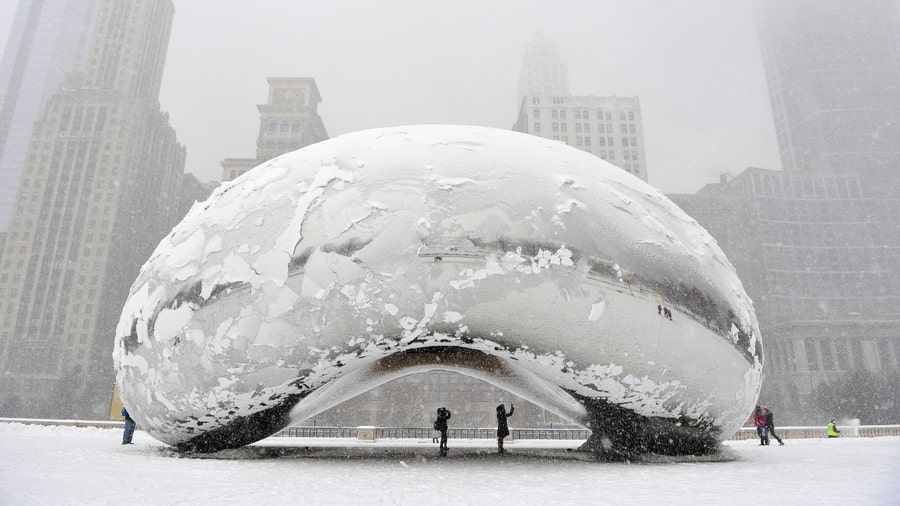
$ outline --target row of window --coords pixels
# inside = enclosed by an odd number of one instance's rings
[[[297,120],[290,121],[286,119],[281,120],[280,122],[276,119],[269,119],[267,126],[267,135],[294,136],[300,135],[301,131],[301,121]]]
[[[591,133],[591,125],[588,123],[574,123],[574,133]],[[552,122],[551,127],[554,132],[569,132],[569,123]],[[615,133],[612,124],[605,125],[599,123],[597,127],[597,132],[601,134],[611,134]],[[636,134],[636,129],[634,124],[622,124],[620,127],[620,133],[624,135],[629,134]],[[541,122],[535,121],[533,127],[534,132],[541,132]],[[637,138],[631,137],[633,145],[637,145]]]
[[[787,177],[780,175],[754,174],[751,182],[753,193],[757,195],[784,198],[798,198],[839,199],[860,198],[862,194],[859,179],[852,177],[843,177],[839,176],[831,177]]]
[[[590,111],[593,109],[575,106],[573,113],[576,119],[590,119]],[[602,109],[596,109],[596,119],[603,120],[612,120],[614,111]],[[622,121],[630,120],[634,122],[635,116],[635,110],[619,110],[618,118]],[[553,97],[552,101],[552,105],[565,105],[566,102],[565,97]],[[560,115],[560,118],[565,119],[566,109],[553,109],[553,113]],[[541,105],[540,97],[532,96],[532,105]],[[536,118],[539,115],[540,109],[537,108],[533,109]]]
[[[804,371],[844,371],[867,367],[864,348],[870,348],[869,354],[878,362],[867,365],[869,367],[878,367],[884,370],[896,369],[897,365],[897,344],[890,338],[867,339],[855,338],[844,339],[840,338],[807,338],[796,342],[796,347],[791,343],[773,343],[772,348],[770,365],[772,372],[781,373]],[[797,351],[805,358],[806,368],[802,368],[802,362],[798,361]]]

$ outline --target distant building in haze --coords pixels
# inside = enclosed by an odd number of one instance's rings
[[[748,169],[734,178],[725,177],[694,195],[669,195],[674,201],[712,233],[734,265],[756,307],[766,352],[762,401],[780,406],[782,423],[810,423],[829,414],[818,412],[813,398],[817,388],[829,381],[843,380],[851,370],[896,371],[900,366],[900,251],[900,80],[896,46],[898,37],[896,4],[886,1],[802,0],[787,2],[764,2],[759,13],[760,37],[784,171]]]
[[[528,95],[569,96],[568,68],[560,56],[557,44],[544,36],[542,31],[538,30],[534,38],[527,46],[520,72],[517,94],[517,104],[521,104],[523,98]]]
[[[641,111],[638,97],[591,96],[569,95],[567,68],[560,58],[557,47],[539,31],[527,48],[521,71],[518,92],[518,116],[512,130],[558,141],[591,153],[646,181],[648,181]]]
[[[172,0],[144,0],[137,2],[103,0],[99,3],[83,72],[72,73],[49,102],[34,128],[0,266],[0,416],[83,418],[107,417],[115,380],[110,353],[121,308],[141,267],[158,243],[183,215],[202,187],[196,179],[183,173],[186,153],[157,102],[174,11]]]
[[[248,170],[279,155],[328,139],[328,135],[323,122],[316,109],[321,100],[314,78],[273,78],[267,78],[269,85],[268,103],[257,105],[260,112],[260,126],[257,141],[257,158],[234,158],[226,159],[222,162],[223,172],[222,180],[226,181],[234,179]]]
[[[760,4],[757,18],[764,65],[784,171],[822,171],[858,169],[868,172],[896,174],[900,165],[900,46],[896,2],[889,0],[766,0]]]
[[[12,24],[0,65],[0,234],[7,231],[32,134],[33,125],[43,114],[49,97],[56,93],[66,73],[81,69],[85,62],[87,42],[90,36],[95,0],[20,0]]]

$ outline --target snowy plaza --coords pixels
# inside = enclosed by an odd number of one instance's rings
[[[246,447],[195,458],[185,457],[139,430],[132,445],[121,445],[121,429],[81,428],[0,423],[0,505],[98,505],[132,503],[147,505],[344,504],[452,505],[507,504],[527,505],[630,504],[702,505],[747,503],[789,505],[900,505],[900,437],[785,439],[785,446],[760,447],[756,440],[728,441],[718,459],[623,463],[594,462],[567,451],[581,441],[517,441],[508,445],[509,454],[496,455],[493,440],[450,440],[450,456],[440,459],[431,440],[381,441],[363,444],[353,439],[270,438]]]

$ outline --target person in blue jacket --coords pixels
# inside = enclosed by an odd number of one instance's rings
[[[133,444],[132,440],[136,424],[134,420],[130,416],[126,409],[123,406],[121,413],[125,420],[124,430],[122,444]]]

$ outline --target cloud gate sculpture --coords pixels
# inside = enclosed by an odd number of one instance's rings
[[[709,453],[743,424],[757,399],[761,382],[762,350],[753,306],[729,262],[710,235],[655,188],[590,154],[534,136],[489,128],[433,125],[378,129],[348,134],[278,157],[219,187],[207,201],[196,205],[159,245],[133,285],[118,326],[113,355],[121,397],[136,421],[155,438],[186,451],[208,452],[245,445],[393,379],[435,368],[480,378],[593,430],[584,448],[604,455]]]

